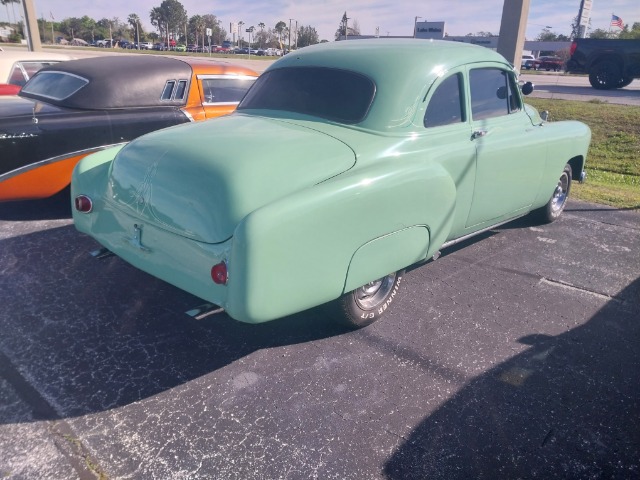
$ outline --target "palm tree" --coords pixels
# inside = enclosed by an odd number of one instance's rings
[[[13,9],[13,5],[12,8],[14,20],[15,21],[11,22],[9,12],[8,4],[11,3],[20,3],[20,0],[0,0],[0,3],[6,7],[7,13],[7,18],[9,21],[9,23],[17,23],[15,19],[16,19],[15,11]]]
[[[138,49],[139,47],[139,43],[140,31],[139,33],[140,27],[140,19],[138,15],[133,13],[128,16],[128,17],[127,21],[132,28],[135,32],[136,45]]]
[[[266,25],[262,22],[260,22],[259,24],[258,22],[258,27],[259,27],[261,31],[260,40],[260,47],[262,50],[263,45],[264,33],[264,29]]]
[[[286,23],[282,21],[279,21],[275,26],[274,30],[275,30],[278,35],[280,45],[280,49],[283,49],[282,41],[284,34],[287,29]]]

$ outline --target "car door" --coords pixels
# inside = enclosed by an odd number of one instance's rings
[[[472,204],[466,224],[466,228],[474,228],[515,216],[520,212],[526,212],[532,203],[538,190],[546,153],[540,134],[540,127],[533,125],[525,112],[514,73],[503,66],[489,66],[470,68],[468,72],[469,97],[472,127],[472,138],[476,148],[476,174]]]
[[[429,161],[437,162],[446,170],[456,186],[456,199],[452,214],[451,230],[448,239],[463,235],[466,220],[468,215],[474,189],[476,161],[476,153],[475,144],[471,140],[471,129],[467,107],[464,82],[465,73],[463,69],[449,71],[445,76],[437,80],[427,95],[427,104],[424,115],[423,122],[426,132],[424,137],[426,157]]]

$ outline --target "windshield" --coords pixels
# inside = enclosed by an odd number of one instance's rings
[[[315,116],[347,124],[359,123],[365,118],[375,95],[375,85],[369,78],[361,74],[345,70],[316,67],[292,67],[272,70],[261,75],[239,105],[237,110],[254,109],[262,109],[279,110]]]

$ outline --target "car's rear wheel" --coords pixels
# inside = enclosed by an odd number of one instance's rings
[[[572,172],[571,166],[568,164],[565,166],[551,197],[545,206],[539,209],[534,212],[543,223],[550,223],[556,220],[562,213],[566,205],[571,188]]]
[[[604,61],[592,67],[592,68],[589,74],[589,81],[592,87],[596,89],[605,90],[619,88],[620,81],[622,77],[622,73],[620,67],[615,63],[611,61]]]
[[[335,319],[340,323],[350,328],[362,328],[378,320],[389,310],[391,305],[398,295],[402,279],[404,275],[404,269],[373,281],[343,295],[329,305]]]

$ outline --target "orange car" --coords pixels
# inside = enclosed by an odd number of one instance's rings
[[[34,75],[17,96],[0,96],[0,201],[46,198],[64,189],[70,182],[72,170],[82,157],[108,147],[127,142],[146,133],[174,125],[216,117],[232,112],[259,74],[252,70],[227,63],[205,59],[185,59],[140,55],[103,56],[65,62],[43,68]]]

